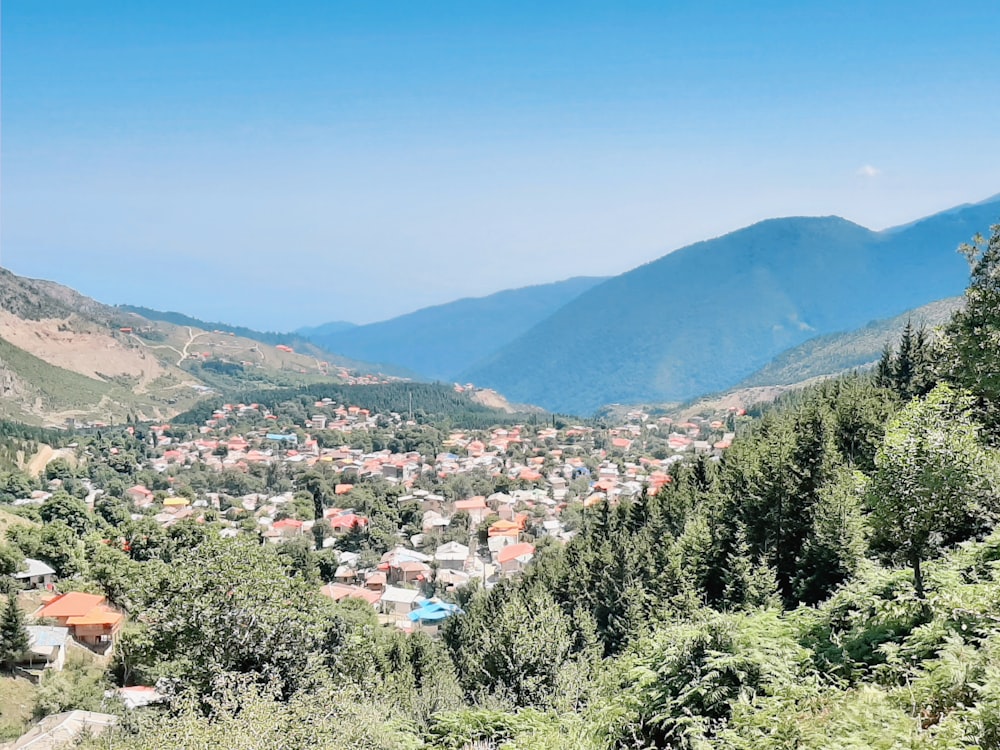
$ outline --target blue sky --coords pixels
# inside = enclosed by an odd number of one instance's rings
[[[456,298],[573,276],[619,273],[685,244],[773,216],[837,214],[877,229],[1000,192],[1000,47],[998,2],[532,2],[146,2],[103,0],[7,0],[2,7],[2,264],[19,273],[53,279],[110,303],[129,302],[272,330],[339,319],[368,322]]]

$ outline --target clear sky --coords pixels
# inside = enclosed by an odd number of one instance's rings
[[[2,9],[2,263],[17,273],[52,278],[109,303],[131,302],[272,330],[341,319],[368,322],[456,298],[572,276],[616,274],[684,245],[772,216],[837,214],[877,229],[1000,192],[1000,2],[889,1],[608,2],[368,1],[4,0]]]

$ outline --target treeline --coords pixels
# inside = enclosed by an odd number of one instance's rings
[[[175,417],[173,421],[179,424],[201,424],[225,403],[258,403],[274,411],[281,404],[297,402],[310,414],[314,410],[313,406],[316,401],[328,398],[339,404],[355,406],[377,413],[387,414],[393,412],[406,416],[412,413],[417,422],[446,421],[466,429],[487,428],[495,425],[522,422],[536,423],[540,416],[536,414],[511,414],[477,403],[447,385],[409,382],[393,382],[373,385],[316,384],[297,388],[231,392],[223,398],[209,400]]]

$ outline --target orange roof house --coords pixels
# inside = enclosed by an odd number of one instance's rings
[[[41,607],[36,613],[36,617],[59,620],[61,625],[65,625],[64,620],[70,617],[83,615],[106,601],[104,596],[79,592],[71,592],[56,597]]]
[[[485,497],[481,495],[462,500],[459,500],[454,503],[455,512],[460,511],[485,510],[489,508],[486,503]]]
[[[524,558],[534,554],[535,549],[534,545],[525,542],[506,546],[498,553],[497,562],[502,565],[513,561],[519,558]]]
[[[514,522],[501,519],[492,524],[488,530],[488,537],[501,536],[517,536],[521,530],[520,524]]]
[[[111,643],[124,621],[124,615],[108,606],[104,596],[77,592],[70,592],[54,598],[35,612],[36,619],[50,619],[55,621],[61,626],[69,628],[74,638],[82,643],[93,646],[98,646]]]
[[[374,606],[378,603],[381,598],[381,592],[356,586],[352,586],[338,583],[330,583],[323,587],[320,592],[337,602],[350,598],[354,598],[363,600]]]

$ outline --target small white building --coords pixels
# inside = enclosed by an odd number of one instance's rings
[[[47,588],[54,583],[56,576],[54,569],[44,562],[35,559],[27,558],[24,561],[26,569],[15,573],[12,576],[26,588],[33,589],[42,589]]]

